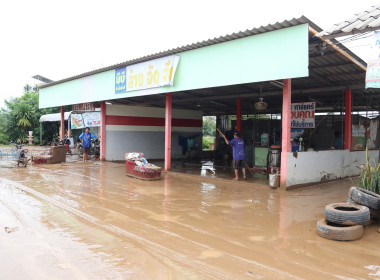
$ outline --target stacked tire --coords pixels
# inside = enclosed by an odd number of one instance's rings
[[[379,222],[380,220],[380,195],[370,191],[361,188],[355,187],[351,187],[348,193],[348,197],[347,202],[349,202],[365,206],[369,208],[370,212],[371,220]]]
[[[317,222],[317,227],[318,233],[321,237],[332,240],[343,241],[351,241],[356,240],[361,238],[363,234],[363,225],[369,224],[370,220],[370,213],[369,208],[365,206],[352,203],[333,203],[325,206],[325,217]]]

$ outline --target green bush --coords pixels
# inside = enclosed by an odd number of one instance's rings
[[[380,194],[380,163],[376,165],[375,161],[373,161],[373,165],[370,164],[368,150],[368,146],[367,144],[366,153],[366,165],[360,167],[361,171],[359,186],[361,188],[371,191],[375,193]]]
[[[7,136],[3,133],[0,133],[0,144],[9,144],[9,140]]]
[[[202,140],[202,150],[209,150],[210,148],[210,146],[209,145],[214,143],[214,137],[203,137]]]

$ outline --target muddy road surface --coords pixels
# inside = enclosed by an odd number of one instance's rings
[[[351,180],[345,180],[287,192],[248,182],[234,182],[229,180],[174,173],[164,174],[161,181],[146,182],[126,177],[123,164],[100,162],[78,162],[22,168],[15,168],[14,163],[0,162],[0,279],[380,279],[380,235],[377,231],[379,224],[367,225],[362,239],[352,242],[339,242],[323,239],[317,235],[316,222],[323,217],[325,204],[345,201],[350,186],[355,183]]]

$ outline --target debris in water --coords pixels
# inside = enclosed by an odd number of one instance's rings
[[[264,277],[255,273],[251,271],[247,271],[246,274],[246,275],[250,276],[254,276],[252,277],[259,279],[263,279]]]
[[[207,174],[215,174],[215,171],[211,170],[213,169],[207,168],[206,171]]]
[[[18,230],[18,227],[12,227],[14,228],[10,227],[4,227],[5,232],[7,233],[11,233]]]

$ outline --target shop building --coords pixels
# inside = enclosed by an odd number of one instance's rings
[[[285,188],[357,175],[359,171],[358,165],[365,162],[365,146],[371,136],[370,156],[377,162],[379,158],[379,130],[380,91],[376,89],[364,89],[366,63],[335,40],[327,41],[315,36],[322,29],[305,17],[293,19],[166,51],[82,74],[41,86],[40,91],[40,108],[61,106],[62,118],[66,107],[89,104],[100,111],[101,158],[107,160],[122,160],[125,152],[144,151],[148,158],[165,159],[165,170],[171,170],[171,160],[185,156],[179,143],[181,137],[194,137],[197,145],[201,145],[202,116],[217,116],[218,128],[239,130],[246,143],[246,152],[251,158],[249,164],[255,166],[259,154],[272,145],[280,145],[281,155],[281,186]],[[303,144],[305,149],[294,150],[296,128],[300,128],[307,139]],[[267,105],[261,108],[255,106],[261,97]],[[260,142],[262,134],[268,135],[268,142]],[[231,115],[237,116],[235,122],[227,121]],[[376,117],[372,118],[368,115],[369,110]],[[301,121],[300,125],[293,121],[297,118]],[[359,141],[362,145],[356,145],[351,141]],[[362,122],[353,123],[355,118]],[[220,146],[217,138],[216,149]],[[65,132],[61,126],[61,136]],[[265,121],[259,121],[264,116]]]

